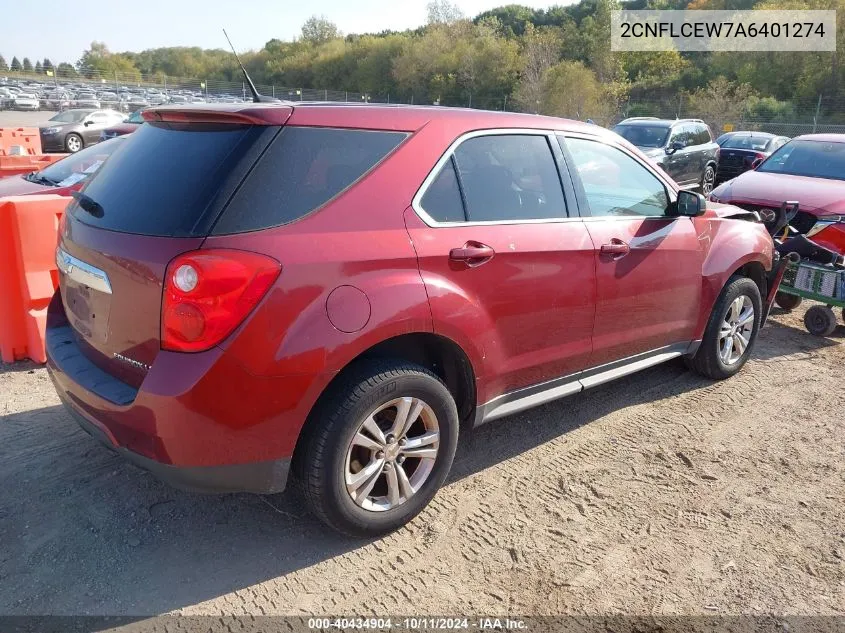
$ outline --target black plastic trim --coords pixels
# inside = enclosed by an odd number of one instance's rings
[[[47,353],[59,370],[64,373],[73,381],[85,389],[108,401],[121,406],[130,405],[135,399],[139,390],[123,382],[99,368],[82,353],[70,325],[56,327],[47,327],[45,340]]]

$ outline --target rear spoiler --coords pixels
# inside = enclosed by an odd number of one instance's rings
[[[200,106],[166,106],[149,108],[142,112],[143,119],[148,122],[201,123],[243,124],[273,126],[280,126],[284,125],[293,112],[293,106],[283,103],[269,105],[263,104],[245,105],[234,108],[230,106],[218,107],[206,105]]]

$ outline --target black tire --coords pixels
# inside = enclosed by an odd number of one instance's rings
[[[73,133],[69,133],[65,139],[64,146],[65,150],[69,153],[75,153],[84,148],[84,142],[82,138],[79,134]]]
[[[801,305],[803,301],[802,297],[781,292],[777,292],[775,298],[775,303],[781,308],[787,311],[792,311]]]
[[[809,308],[805,314],[804,319],[805,326],[808,332],[816,336],[828,336],[834,332],[837,326],[837,320],[836,315],[830,306],[816,305]]]
[[[388,533],[407,523],[428,504],[447,477],[455,454],[459,430],[459,420],[455,401],[447,388],[437,376],[424,367],[401,360],[384,359],[365,362],[338,379],[321,399],[309,419],[294,460],[294,471],[308,505],[317,516],[332,528],[353,537],[369,537]],[[346,486],[347,452],[364,419],[380,407],[400,397],[414,397],[422,400],[429,406],[436,417],[439,428],[439,444],[430,473],[417,491],[397,506],[383,511],[368,510],[356,504]]]
[[[762,313],[762,302],[759,289],[753,280],[743,277],[734,276],[730,278],[716,302],[707,325],[701,344],[695,355],[687,360],[688,367],[703,376],[716,380],[726,379],[740,371],[749,358],[759,332]],[[741,296],[746,296],[750,300],[754,311],[752,328],[746,348],[738,359],[727,365],[720,355],[720,331],[733,302]]]
[[[703,172],[700,184],[701,193],[706,197],[711,193],[715,186],[716,173],[714,165],[708,164]]]

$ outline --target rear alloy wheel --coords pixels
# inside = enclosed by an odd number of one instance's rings
[[[75,153],[82,149],[84,145],[82,139],[79,135],[74,133],[67,134],[65,141],[65,148],[68,153]]]
[[[432,409],[423,399],[404,397],[389,401],[365,418],[350,443],[347,451],[345,467],[345,480],[347,491],[354,502],[364,509],[377,512],[387,511],[397,507],[410,500],[426,481],[432,472],[438,452],[440,432],[437,418]]]
[[[688,366],[696,372],[713,379],[725,379],[737,373],[747,361],[759,331],[762,311],[762,303],[759,288],[752,280],[742,277],[732,277],[723,290],[712,311],[703,339],[694,357],[686,359]]]
[[[831,307],[822,305],[816,305],[809,308],[805,314],[804,321],[806,329],[812,334],[816,336],[828,336],[834,332],[837,326],[837,320],[836,315]]]
[[[716,174],[713,166],[708,164],[703,174],[701,184],[701,192],[706,197],[711,193],[714,187]]]
[[[801,305],[803,300],[800,296],[788,294],[783,292],[777,292],[775,298],[775,303],[781,308],[787,311],[790,311],[795,309]]]
[[[333,528],[353,536],[375,536],[394,530],[408,522],[428,504],[444,481],[451,466],[457,443],[459,424],[456,404],[450,392],[438,377],[425,368],[405,361],[384,359],[361,364],[340,378],[321,399],[308,422],[294,460],[294,471],[301,483],[307,502],[316,515]]]

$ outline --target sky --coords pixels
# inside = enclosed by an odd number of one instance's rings
[[[426,22],[426,0],[222,0],[35,0],[0,0],[0,52],[9,63],[13,56],[30,58],[34,62],[47,57],[55,64],[65,61],[75,63],[93,40],[104,41],[113,52],[131,51],[170,46],[198,46],[204,48],[223,48],[227,45],[221,29],[225,27],[238,51],[258,50],[271,38],[289,40],[298,35],[302,24],[312,15],[325,15],[345,34],[414,28]],[[467,16],[472,17],[485,10],[508,4],[514,0],[453,0]],[[551,1],[520,0],[520,4],[540,8],[570,3],[566,0]]]

